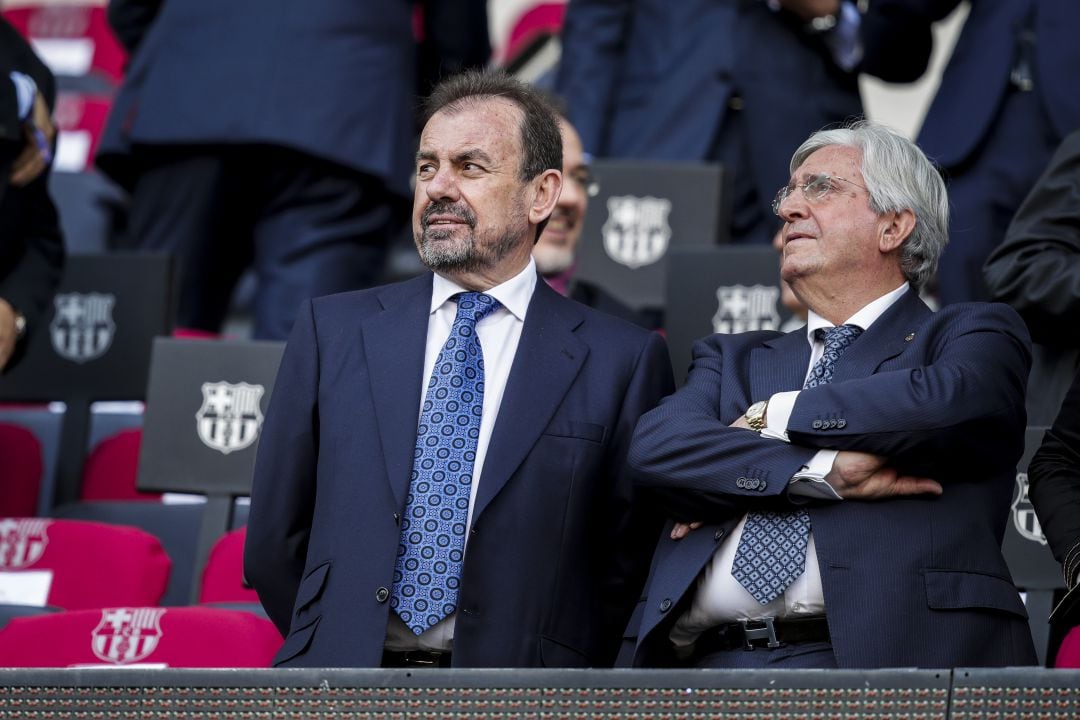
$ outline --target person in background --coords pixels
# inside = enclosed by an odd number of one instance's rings
[[[794,147],[812,131],[862,115],[856,71],[861,53],[857,4],[846,0],[570,0],[566,12],[556,90],[568,105],[570,121],[582,137],[585,151],[595,157],[694,162],[720,162],[732,179],[731,226],[724,229],[734,243],[768,244],[775,227],[770,205],[774,188],[786,181],[787,148]]]
[[[1074,36],[1080,25],[1080,4],[1074,0],[970,0],[968,15],[917,138],[921,148],[945,172],[952,208],[949,245],[942,256],[935,290],[941,304],[993,298],[983,280],[982,265],[1002,241],[1010,221],[1066,134],[1080,127],[1080,94],[1075,90],[1080,69],[1080,45]],[[933,45],[932,24],[954,12],[962,0],[874,0],[863,19],[864,53],[862,71],[910,83],[927,69]]]
[[[553,213],[533,250],[533,258],[542,277],[561,294],[593,308],[649,329],[644,318],[598,285],[575,277],[577,252],[584,226],[589,201],[590,177],[588,159],[583,150],[579,135],[564,117],[560,117],[559,125],[563,146],[563,186]]]
[[[47,183],[56,133],[50,111],[55,101],[55,83],[51,73],[17,31],[0,17],[0,179],[0,271],[0,371],[11,368],[22,356],[28,336],[37,329],[49,301],[59,282],[65,258],[64,246],[56,209],[49,195]]]
[[[97,159],[98,166],[132,193],[126,243],[140,250],[174,254],[179,270],[178,326],[211,334],[221,331],[238,278],[250,266],[254,271],[253,336],[260,339],[286,339],[300,302],[315,296],[370,286],[380,278],[391,237],[406,223],[418,77],[413,2],[374,0],[244,0],[225,2],[214,0],[110,0],[108,18],[132,57],[105,129]],[[454,47],[464,54],[488,47],[484,0],[461,0],[453,13],[438,12],[447,2],[425,15],[425,46]],[[462,62],[486,62],[485,52],[463,57]],[[453,37],[453,43],[438,45],[441,37]]]

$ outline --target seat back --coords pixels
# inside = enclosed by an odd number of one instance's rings
[[[220,538],[211,550],[208,560],[203,572],[199,599],[199,603],[259,603],[258,596],[252,588],[245,586],[243,579],[243,552],[246,535],[246,527],[227,532]]]
[[[213,608],[112,607],[12,619],[0,633],[0,667],[157,667],[206,668],[269,667],[283,640],[272,623],[251,613]]]
[[[172,569],[164,597],[151,603],[168,606],[190,604],[193,582],[196,572],[195,556],[204,510],[203,504],[172,504],[149,502],[111,501],[67,503],[55,509],[54,516],[58,518],[88,521],[136,527],[154,536],[160,541],[172,563]]]
[[[160,493],[141,492],[135,487],[142,433],[141,429],[132,428],[119,431],[100,442],[87,457],[84,467],[80,497],[81,501],[158,501],[161,497]]]
[[[43,454],[41,444],[31,431],[23,427],[6,423],[0,423],[0,456],[2,460],[0,474],[0,516],[32,516],[36,514],[44,470]]]
[[[172,564],[157,538],[137,528],[90,522],[39,518],[1,518],[0,523],[0,569],[6,573],[44,572],[52,574],[41,581],[48,584],[47,604],[66,609],[78,609],[125,605],[157,605],[164,594]]]

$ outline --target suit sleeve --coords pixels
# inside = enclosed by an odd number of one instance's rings
[[[873,0],[863,16],[860,29],[864,53],[859,70],[889,82],[910,83],[920,78],[927,69],[933,48],[932,24],[947,16],[960,4],[960,0]]]
[[[1029,465],[1029,494],[1054,557],[1063,564],[1072,567],[1073,578],[1066,578],[1069,588],[1075,584],[1075,564],[1080,554],[1080,375],[1077,375],[1064,401],[1058,416]]]
[[[659,334],[650,332],[650,338],[640,353],[624,398],[611,445],[613,492],[609,527],[613,528],[607,539],[611,543],[610,552],[603,554],[613,559],[602,584],[601,595],[607,605],[602,616],[609,625],[602,636],[613,640],[608,659],[613,661],[627,621],[637,601],[648,571],[649,564],[663,518],[651,504],[635,489],[631,470],[627,463],[627,453],[634,427],[642,414],[656,406],[660,399],[674,390],[674,384],[667,346]]]
[[[940,322],[941,336],[932,339],[928,362],[922,366],[882,371],[863,378],[828,384],[801,391],[789,419],[788,432],[791,442],[819,449],[855,450],[883,456],[902,471],[946,481],[951,477],[970,478],[998,474],[1021,458],[1026,417],[1024,401],[1031,360],[1030,339],[1022,321],[1012,309],[1002,304],[975,303],[939,311],[951,315]],[[842,429],[819,421],[842,417],[846,422]]]
[[[766,438],[746,429],[728,427],[738,416],[722,412],[725,381],[723,376],[725,339],[713,336],[695,343],[691,368],[686,384],[657,407],[643,416],[636,429],[630,451],[630,463],[638,472],[638,482],[657,496],[667,512],[681,520],[717,520],[744,512],[751,506],[770,506],[782,501],[789,479],[815,454],[813,449]],[[745,483],[746,478],[752,478],[757,482]]]
[[[994,299],[1012,305],[1025,320],[1036,342],[1053,347],[1080,347],[1080,324],[1075,321],[1080,315],[1080,129],[1068,136],[1056,152],[1046,170],[1017,212],[1002,243],[990,256],[984,268],[984,278]]]
[[[625,52],[632,12],[632,0],[571,0],[568,4],[563,25],[561,58],[556,83],[557,90],[566,103],[569,119],[580,135],[586,151],[595,155],[605,155],[604,143]]]
[[[311,528],[316,488],[318,417],[317,393],[319,380],[317,339],[311,302],[307,301],[301,308],[286,347],[277,376],[271,401],[263,427],[256,459],[244,559],[245,577],[255,589],[269,617],[284,636],[288,632],[297,591],[303,571]]]
[[[744,378],[722,378],[722,354],[735,343],[713,336],[697,344],[688,384],[640,421],[631,450],[631,463],[642,472],[644,485],[658,489],[667,509],[679,519],[717,521],[751,509],[792,503],[786,492],[791,477],[820,449],[852,450],[883,455],[901,470],[947,481],[951,477],[983,477],[1015,464],[1021,454],[1025,419],[1024,396],[1030,360],[1030,341],[1017,314],[1005,305],[974,305],[948,311],[956,315],[944,324],[944,336],[935,339],[930,362],[917,367],[882,371],[867,377],[824,385],[800,392],[788,424],[790,443],[762,437],[748,430],[728,427],[737,414],[726,415],[722,387],[737,388]],[[844,428],[825,427],[817,420],[845,418]]]

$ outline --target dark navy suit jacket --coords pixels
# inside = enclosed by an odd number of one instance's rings
[[[660,336],[565,299],[539,279],[529,307],[479,482],[462,575],[453,651],[455,667],[581,666],[610,664],[645,576],[658,528],[655,515],[632,503],[632,480],[625,460],[631,434],[639,416],[674,387],[665,345]],[[287,666],[379,666],[390,612],[388,599],[400,534],[396,516],[404,511],[416,436],[432,281],[428,274],[396,285],[316,299],[302,309],[285,352],[260,441],[249,522],[245,570],[272,620],[288,636],[277,660]]]
[[[408,0],[185,0],[164,3],[134,54],[102,140],[98,164],[122,181],[130,178],[131,169],[125,162],[131,144],[193,144],[266,143],[298,150],[380,178],[391,189],[407,196],[415,123],[415,45],[411,23],[412,3]],[[153,0],[114,0],[114,4],[157,6]]]
[[[1074,0],[972,0],[969,14],[920,132],[919,144],[929,156],[944,167],[956,167],[971,155],[989,131],[1009,86],[1017,35],[1029,12],[1034,10],[1035,51],[1033,61],[1034,91],[1039,97],[1059,140],[1080,125],[1080,92],[1076,92],[1080,60],[1080,43],[1075,42],[1080,23],[1080,4]],[[871,5],[864,29],[866,56],[862,70],[891,79],[914,80],[925,70],[931,49],[931,24],[950,14],[962,0],[875,0]]]
[[[818,449],[856,450],[887,456],[900,470],[940,480],[944,495],[874,501],[809,501],[832,646],[839,666],[858,668],[901,666],[943,667],[1024,664],[1036,662],[1024,608],[1000,551],[1025,426],[1024,391],[1030,357],[1028,334],[1017,314],[1005,305],[968,304],[933,313],[910,291],[877,320],[841,357],[832,383],[800,392],[788,425],[790,444],[729,426],[753,402],[802,386],[811,355],[804,330],[712,336],[697,344],[688,384],[640,420],[629,459],[677,518],[708,522],[679,542],[662,535],[645,595],[632,621],[621,661],[643,666],[669,662],[668,630],[688,604],[703,566],[748,509],[793,506],[786,490],[789,480]],[[745,476],[764,483],[736,482]]]
[[[562,56],[557,86],[566,101],[570,120],[581,135],[585,150],[603,156],[698,162],[708,159],[721,125],[731,112],[728,102],[735,93],[742,98],[741,116],[748,148],[748,167],[756,193],[766,204],[789,179],[788,167],[791,153],[812,131],[862,114],[855,75],[837,67],[821,37],[808,34],[799,18],[787,12],[772,12],[762,0],[574,0],[568,4],[564,27]]]

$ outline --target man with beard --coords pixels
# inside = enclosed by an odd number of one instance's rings
[[[562,189],[561,146],[556,116],[536,92],[504,75],[470,73],[445,81],[432,92],[416,158],[413,227],[420,258],[434,272],[394,285],[316,299],[303,305],[282,360],[256,463],[244,569],[271,618],[287,638],[275,662],[282,666],[427,667],[610,665],[631,609],[638,596],[658,526],[634,499],[625,453],[637,418],[673,388],[666,350],[661,337],[565,299],[540,280],[530,253]]]
[[[632,309],[594,283],[575,278],[577,249],[583,231],[591,181],[588,162],[579,135],[565,117],[560,117],[559,124],[563,149],[563,187],[551,218],[533,249],[533,257],[539,271],[547,283],[564,295],[593,308],[648,328],[650,324]]]

